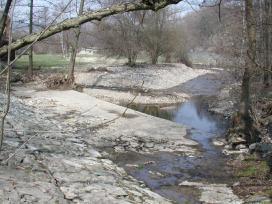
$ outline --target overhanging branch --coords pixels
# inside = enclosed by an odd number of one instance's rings
[[[82,24],[95,20],[101,20],[106,17],[113,15],[122,13],[127,12],[142,10],[152,10],[156,11],[167,6],[171,4],[176,4],[184,0],[158,0],[156,1],[143,1],[135,3],[126,3],[114,5],[108,8],[101,9],[97,11],[93,12],[88,12],[81,16],[74,18],[65,20],[62,22],[55,25],[49,27],[45,32],[43,31],[26,36],[14,42],[10,45],[11,50],[14,51],[19,49],[25,46],[30,44],[35,41],[40,41],[53,35],[66,30],[77,27]],[[0,56],[5,55],[8,51],[8,46],[4,46],[0,48]]]

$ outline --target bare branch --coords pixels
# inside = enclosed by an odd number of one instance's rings
[[[127,3],[119,4],[93,12],[88,12],[81,16],[75,18],[69,19],[55,25],[51,26],[45,31],[41,31],[40,33],[36,33],[31,35],[28,35],[18,40],[11,44],[11,51],[17,50],[36,41],[40,41],[62,31],[67,30],[71,28],[75,28],[82,24],[95,20],[99,21],[106,17],[120,13],[135,11],[140,10],[152,10],[156,11],[167,6],[171,4],[176,4],[184,0],[160,0],[152,4],[147,4],[144,2],[131,3]],[[0,47],[0,56],[6,55],[7,51],[7,46]]]
[[[204,0],[202,4],[198,5],[201,7],[218,7],[218,18],[220,23],[221,21],[221,7],[223,0],[217,0],[216,3],[215,3],[211,5],[205,4],[207,2]]]
[[[39,40],[40,36],[44,34],[54,23],[63,13],[68,7],[73,0],[70,0],[60,13],[56,16],[53,20],[44,30],[40,32],[38,36],[33,41],[17,56],[16,57],[14,60],[7,64],[9,65],[5,67],[0,73],[1,76],[2,74],[9,68],[7,67],[12,65],[23,55]],[[11,45],[10,48],[11,50]],[[1,47],[0,49],[1,51]]]

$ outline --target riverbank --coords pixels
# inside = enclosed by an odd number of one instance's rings
[[[4,201],[11,197],[14,202],[22,201],[41,202],[48,198],[69,203],[94,202],[100,201],[106,203],[172,203],[169,200],[214,203],[218,200],[228,203],[239,203],[244,202],[233,193],[235,181],[227,179],[220,183],[220,176],[225,170],[220,173],[221,167],[217,168],[216,173],[218,180],[214,179],[213,161],[222,159],[215,159],[207,154],[223,150],[212,146],[212,138],[222,136],[221,132],[210,135],[209,131],[203,135],[204,131],[196,131],[201,125],[194,127],[185,126],[188,118],[180,124],[176,121],[168,121],[172,115],[165,115],[168,120],[160,119],[161,115],[152,116],[125,108],[135,98],[130,106],[136,105],[135,109],[147,113],[146,104],[151,115],[153,105],[168,112],[172,109],[167,105],[175,106],[201,93],[205,95],[199,102],[207,101],[215,95],[219,96],[224,90],[229,88],[231,80],[228,73],[219,69],[195,69],[183,67],[179,65],[160,65],[157,70],[153,67],[146,66],[138,68],[116,67],[103,68],[81,71],[78,75],[84,76],[84,80],[92,81],[98,76],[98,86],[82,83],[78,84],[83,92],[92,91],[87,94],[69,90],[58,91],[48,90],[45,85],[39,81],[12,86],[14,96],[11,113],[7,121],[7,134],[4,145],[4,154],[0,157],[5,164],[1,165],[1,177],[4,181],[2,194]],[[139,170],[144,170],[150,168],[144,175],[159,179],[160,185],[159,189],[153,189],[145,179],[135,176],[131,177],[127,168]],[[136,166],[132,163],[122,165],[110,156],[117,154],[127,157],[132,154],[145,158]],[[196,108],[194,114],[189,111],[188,115],[199,115],[199,121],[214,118],[201,112],[207,112],[210,106],[209,102],[203,107]],[[165,174],[159,170],[152,169],[160,166],[161,162],[165,163],[169,172]],[[39,185],[41,190],[25,195],[27,190]],[[4,161],[20,147],[22,148],[8,162]],[[213,101],[228,110],[218,99]],[[176,179],[172,175],[178,168],[179,172]],[[17,180],[19,184],[15,183],[16,190],[12,189],[12,183]],[[167,187],[167,181],[174,185],[172,189]],[[166,81],[175,74],[172,82]],[[222,102],[230,99],[222,97]],[[223,117],[214,121],[224,121]],[[211,146],[212,150],[202,149]],[[118,106],[112,103],[121,104],[125,107]],[[111,101],[109,103],[97,98]],[[105,71],[106,77],[101,73]],[[54,189],[54,193],[48,189]],[[196,169],[191,172],[190,168]]]
[[[188,134],[184,127],[175,123],[150,116],[131,110],[127,111],[125,117],[120,117],[125,108],[99,100],[85,94],[72,91],[41,91],[17,88],[13,93],[22,99],[13,98],[10,113],[7,119],[6,133],[3,149],[1,153],[1,168],[0,172],[1,182],[0,198],[2,202],[18,203],[23,202],[42,203],[49,200],[53,202],[68,203],[86,203],[90,202],[97,203],[166,203],[171,202],[149,190],[143,183],[132,178],[121,168],[106,158],[103,152],[99,153],[95,148],[102,147],[112,147],[116,152],[131,150],[142,152],[171,151],[178,151],[185,154],[195,155],[197,143],[184,137]]]
[[[204,69],[198,68],[191,68],[181,64],[163,64],[154,66],[154,65],[141,64],[135,67],[119,66],[99,67],[95,69],[86,70],[76,74],[76,82],[79,86],[83,87],[82,91],[87,94],[109,102],[122,105],[128,103],[137,95],[134,101],[135,104],[149,104],[167,106],[174,104],[181,103],[196,95],[216,95],[224,87],[232,83],[232,77],[227,71],[217,68]]]
[[[223,72],[216,72],[212,69],[206,69],[214,73],[203,73],[193,79],[182,83],[173,87],[169,87],[158,89],[149,89],[145,87],[145,89],[132,89],[128,92],[117,87],[119,82],[112,82],[110,77],[101,77],[101,84],[98,89],[93,86],[93,89],[87,88],[83,89],[84,92],[99,98],[123,105],[127,104],[129,102],[128,98],[132,98],[135,94],[139,93],[139,100],[135,100],[132,106],[137,109],[140,108],[144,112],[148,112],[156,116],[160,117],[164,114],[159,114],[160,107],[172,105],[188,100],[193,96],[202,93],[207,96],[203,98],[207,103],[207,108],[210,112],[221,115],[226,119],[230,120],[233,113],[237,110],[240,94],[240,84],[237,82],[232,80],[230,76]],[[234,150],[224,139],[220,138],[219,140],[215,139],[214,144],[221,146],[224,154],[231,155],[226,163],[227,163],[231,166],[233,174],[237,182],[233,184],[232,188],[237,195],[248,202],[270,202],[270,191],[271,185],[270,174],[268,170],[267,161],[259,157],[253,161],[248,162],[247,158],[251,156],[247,147],[243,145],[238,145]],[[129,86],[126,84],[131,84],[136,81],[136,77],[132,77],[132,82],[125,81],[123,85],[129,90]],[[264,128],[262,133],[266,142],[269,136],[267,138],[267,128]],[[111,84],[115,84],[116,88],[112,90],[106,85],[107,83]],[[265,164],[261,169],[254,167],[260,163]],[[163,96],[167,95],[168,99],[165,100],[160,98],[160,94]],[[267,115],[267,113],[263,114],[259,107],[258,115]],[[258,187],[258,183],[264,183],[262,188]],[[183,73],[180,75],[186,75],[186,70],[181,69]],[[116,74],[113,70],[110,75],[116,76]],[[261,177],[255,177],[260,172]],[[263,146],[262,148],[266,148],[266,144],[260,146]],[[265,175],[266,181],[264,182],[264,173]],[[128,71],[124,69],[123,72],[125,73]],[[220,79],[218,84],[216,79]],[[265,150],[266,152],[270,152],[270,150]],[[243,172],[252,172],[246,174]],[[141,76],[143,80],[145,76]],[[162,86],[166,86],[162,82]],[[244,163],[250,163],[247,165]]]
[[[187,202],[192,203],[242,203],[242,200],[237,197],[232,191],[231,186],[236,182],[227,164],[228,158],[223,154],[221,149],[212,144],[213,139],[217,138],[222,136],[226,130],[227,125],[221,116],[210,114],[207,109],[207,104],[204,103],[206,97],[195,97],[182,104],[166,108],[161,108],[157,106],[144,105],[136,106],[132,106],[135,110],[154,115],[186,126],[187,130],[191,134],[188,136],[199,144],[200,155],[185,156],[176,152],[160,152],[148,154],[148,155],[135,152],[117,153],[111,153],[109,158],[122,167],[131,175],[136,178],[145,182],[152,190],[177,203],[183,203]]]

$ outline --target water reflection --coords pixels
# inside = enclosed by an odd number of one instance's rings
[[[172,120],[174,116],[175,111],[169,111],[159,107],[161,106],[151,105],[144,105],[136,104],[132,104],[128,107],[130,108],[147,114],[157,117],[163,118],[168,120]],[[173,107],[171,108],[175,108],[177,107]]]
[[[177,153],[170,153],[160,152],[153,154],[146,155],[133,152],[118,154],[114,160],[116,163],[125,168],[128,173],[137,179],[144,181],[149,188],[165,197],[177,202],[178,203],[183,203],[187,201],[194,203],[198,203],[196,196],[197,190],[179,186],[178,184],[185,180],[194,181],[199,181],[217,183],[226,183],[231,182],[230,176],[226,171],[226,160],[219,150],[211,144],[211,139],[217,136],[222,135],[226,128],[226,122],[220,117],[210,114],[202,101],[201,96],[192,100],[176,106],[164,108],[157,106],[132,105],[131,108],[154,116],[170,120],[186,126],[190,133],[191,138],[195,140],[201,145],[203,153],[201,157],[193,157],[193,158],[181,155]],[[154,161],[154,163],[150,165],[141,165],[149,161]],[[134,164],[142,168],[127,166],[127,164]]]
[[[214,135],[222,135],[226,128],[226,121],[223,119],[208,112],[206,105],[202,101],[202,97],[198,97],[182,104],[178,104],[175,106],[168,107],[164,107],[149,105],[131,104],[130,108],[153,116],[162,118],[176,122],[185,126],[191,131],[193,139],[199,140],[200,144],[206,145],[210,138],[214,137]]]

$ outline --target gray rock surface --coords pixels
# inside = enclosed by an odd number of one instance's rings
[[[103,151],[97,151],[98,148],[110,147],[117,151],[137,151],[142,153],[160,151],[179,151],[190,156],[196,154],[196,142],[185,137],[187,135],[186,128],[175,123],[130,110],[126,112],[125,117],[120,117],[126,108],[102,101],[85,94],[72,91],[38,91],[44,89],[43,85],[34,83],[34,88],[24,87],[13,87],[15,95],[21,99],[12,97],[11,111],[7,118],[4,146],[0,156],[0,203],[106,203],[121,203],[158,203],[166,204],[171,202],[146,188],[143,183],[138,181],[127,175],[125,171],[104,157],[107,153]],[[215,94],[218,89],[218,77],[222,70],[210,70],[185,68],[181,65],[170,65],[156,68],[156,73],[148,67],[134,69],[123,67],[111,67],[108,71],[77,74],[77,82],[89,86],[95,85],[105,87],[102,91],[98,89],[93,89],[90,95],[105,99],[114,103],[127,102],[133,98],[134,92],[110,90],[110,87],[124,88],[128,90],[137,90],[144,79],[144,85],[137,100],[149,103],[171,103],[182,102],[191,95],[198,94],[203,92]],[[4,99],[0,94],[0,105]],[[207,83],[211,79],[215,83]]]
[[[124,108],[98,100],[87,95],[73,91],[55,91],[41,92],[22,89],[14,92],[23,99],[12,98],[11,110],[7,119],[4,144],[0,159],[1,163],[0,168],[0,203],[112,203],[162,203],[162,204],[171,202],[147,189],[143,184],[128,176],[124,170],[102,156],[95,148],[95,146],[107,146],[145,152],[150,151],[171,151],[176,150],[191,154],[195,152],[195,142],[185,138],[186,132],[185,128],[174,123],[130,110],[126,113],[131,117],[114,119],[123,112]],[[101,127],[101,121],[105,123]]]
[[[225,184],[207,184],[196,182],[191,182],[185,181],[180,184],[182,186],[191,186],[197,188],[201,190],[201,194],[200,201],[203,203],[210,203],[217,204],[215,203],[222,204],[240,204],[244,202],[236,196],[233,192],[232,189]]]
[[[97,98],[117,104],[129,103],[136,93],[138,95],[134,102],[144,104],[172,104],[184,102],[188,98],[193,95],[214,95],[224,86],[229,83],[230,75],[222,69],[216,68],[205,69],[191,68],[181,64],[165,64],[161,65],[141,65],[140,67],[112,66],[105,68],[101,71],[98,70],[94,71],[82,73],[82,72],[76,74],[76,83],[87,87],[82,90],[86,93]]]

